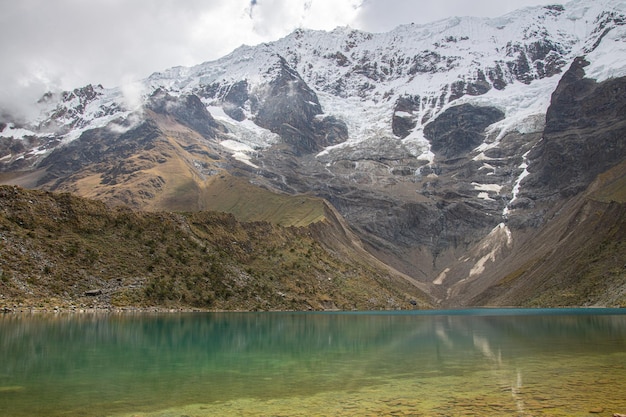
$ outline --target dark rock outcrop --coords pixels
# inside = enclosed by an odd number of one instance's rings
[[[241,81],[237,82],[230,86],[223,99],[224,102],[232,104],[238,107],[243,107],[246,102],[249,98],[248,87],[248,83],[246,79]]]
[[[316,133],[316,142],[319,146],[324,147],[345,141],[348,137],[348,129],[346,123],[334,116],[327,116],[322,119],[314,119],[314,129]]]
[[[453,158],[461,156],[480,144],[484,138],[484,131],[486,127],[504,118],[504,114],[501,110],[491,107],[479,107],[468,104],[464,104],[457,106],[452,106],[424,127],[424,135],[430,142],[434,153],[444,158]]]
[[[135,127],[121,134],[115,132],[107,128],[94,129],[85,131],[79,138],[62,148],[55,149],[50,155],[43,160],[40,166],[46,169],[46,175],[39,180],[39,185],[45,184],[57,179],[62,182],[72,180],[72,175],[78,173],[83,167],[94,166],[104,163],[105,168],[109,165],[116,166],[132,155],[140,149],[149,149],[154,147],[154,143],[161,137],[162,133],[154,121],[148,119]]]
[[[248,84],[246,80],[242,80],[230,86],[223,98],[223,104],[222,106],[224,111],[228,116],[237,121],[243,121],[246,117],[243,108],[245,104],[249,99]]]
[[[255,123],[279,135],[286,144],[290,145],[296,154],[306,154],[321,150],[325,146],[347,139],[347,128],[344,123],[335,118],[325,118],[321,123],[315,118],[323,112],[316,94],[302,79],[295,69],[290,66],[284,58],[280,57],[274,69],[277,73],[259,94],[256,112]]]
[[[401,96],[397,101],[394,108],[394,112],[392,118],[392,130],[395,135],[401,138],[404,138],[409,135],[412,130],[416,127],[417,121],[413,114],[414,112],[418,112],[420,108],[420,96]]]
[[[562,78],[557,88],[552,95],[551,104],[547,111],[544,138],[528,157],[532,162],[529,168],[531,175],[525,184],[531,188],[537,199],[559,191],[564,196],[576,194],[585,188],[598,175],[626,158],[626,78],[611,79],[600,83],[585,77],[584,67],[589,63],[583,58],[577,58]]]
[[[206,138],[209,139],[217,137],[219,132],[224,132],[227,130],[213,118],[197,95],[193,94],[189,94],[178,97],[172,96],[162,89],[157,89],[150,97],[146,105],[147,108],[159,114],[168,115],[172,116],[180,123],[196,131]]]
[[[102,85],[94,86],[90,84],[84,87],[77,88],[72,91],[65,91],[61,93],[61,102],[50,116],[51,121],[63,118],[69,119],[73,119],[70,125],[72,127],[81,127],[83,123],[81,116],[85,112],[86,106],[101,95],[102,95]],[[79,103],[76,105],[69,105],[75,101]]]

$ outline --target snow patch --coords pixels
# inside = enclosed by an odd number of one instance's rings
[[[528,164],[527,157],[530,152],[530,150],[523,154],[523,163],[518,167],[522,169],[521,175],[519,175],[514,184],[512,191],[512,197],[505,208],[503,210],[502,214],[503,218],[507,218],[510,211],[509,207],[517,198],[519,194],[521,187],[521,183],[524,178],[530,174],[528,170]]]
[[[246,144],[240,142],[235,140],[225,140],[220,142],[220,145],[232,152],[233,158],[250,166],[255,168],[259,168],[251,162],[251,154],[255,152],[255,150]]]
[[[497,255],[507,248],[511,247],[513,241],[510,229],[504,223],[500,223],[484,238],[478,249],[478,253],[485,253],[472,267],[469,273],[468,279],[483,273],[486,268],[486,264],[488,261],[495,262]]]
[[[471,182],[475,190],[480,191],[477,196],[478,198],[489,201],[496,201],[489,196],[489,192],[499,194],[503,186],[496,184],[480,184],[475,182]]]
[[[478,169],[479,171],[484,170],[490,170],[493,171],[486,174],[487,175],[495,175],[496,171],[496,167],[487,163],[483,162],[483,165]],[[473,160],[479,160],[477,159],[473,158],[475,159]],[[483,154],[481,153],[481,155],[485,155]]]
[[[123,126],[116,123],[119,120],[127,118],[131,113],[127,111],[124,112],[112,114],[105,116],[91,118],[91,122],[86,124],[81,128],[71,130],[68,134],[62,137],[61,143],[64,145],[78,139],[84,132],[88,130],[107,127],[115,131],[116,127],[113,125],[117,125],[117,132],[122,133],[126,130]],[[109,124],[113,121],[112,125]]]
[[[488,157],[481,151],[479,154],[472,158],[475,161],[490,161],[499,159],[501,158],[494,158]],[[488,144],[483,143],[477,148],[475,150],[485,150],[490,148]]]
[[[408,112],[400,111],[396,111],[394,114],[394,116],[404,118],[413,118],[413,114],[412,114]]]
[[[499,193],[502,188],[502,186],[497,184],[481,184],[474,182],[470,183],[473,185],[475,190],[481,191],[485,191]]]
[[[261,149],[266,148],[279,141],[280,137],[276,134],[268,130],[257,125],[251,120],[247,118],[240,122],[233,119],[225,113],[222,107],[210,105],[206,107],[215,120],[225,125],[234,141],[247,145],[251,149]]]
[[[45,154],[50,152],[50,150],[45,148],[38,147],[34,147],[30,152],[31,154],[36,156]]]
[[[445,279],[447,274],[450,270],[450,268],[445,268],[436,278],[433,282],[434,285],[442,285]]]
[[[490,198],[488,193],[486,192],[479,192],[477,196],[480,200],[481,199],[488,201],[495,201],[494,199]]]
[[[602,43],[609,47],[599,47],[585,57],[591,64],[585,68],[586,77],[595,79],[598,83],[612,78],[616,78],[626,76],[626,46],[626,26],[619,26],[614,28],[603,38]]]

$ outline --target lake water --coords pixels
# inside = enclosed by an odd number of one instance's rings
[[[7,314],[0,316],[0,416],[31,416],[327,416],[411,415],[420,416],[609,416],[626,411],[626,310],[491,310],[447,311],[443,312],[317,313],[45,314]]]

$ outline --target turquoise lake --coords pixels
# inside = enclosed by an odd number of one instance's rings
[[[0,315],[0,416],[179,416],[591,416],[608,416],[626,412],[626,309],[522,310],[472,310],[413,312],[306,313],[133,313],[11,314]]]

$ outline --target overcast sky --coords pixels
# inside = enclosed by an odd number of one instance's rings
[[[23,103],[34,102],[46,91],[67,90],[91,83],[113,88],[143,78],[154,72],[178,65],[189,66],[221,57],[242,44],[252,45],[278,39],[298,28],[331,30],[340,25],[372,32],[386,31],[405,23],[425,23],[453,16],[478,16],[495,17],[525,6],[561,3],[565,0],[53,0],[0,0],[0,107],[23,107]]]

